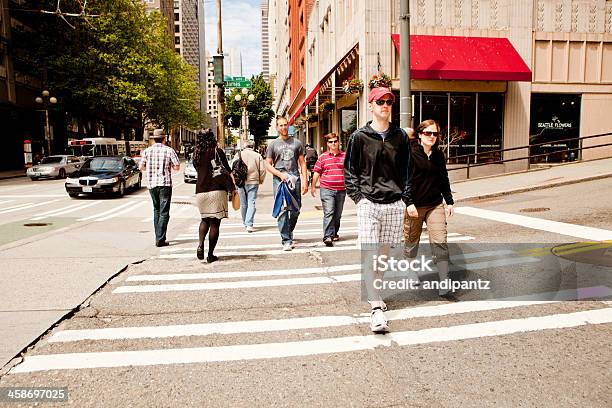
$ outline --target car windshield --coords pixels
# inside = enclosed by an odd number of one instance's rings
[[[88,169],[96,171],[122,171],[122,160],[119,158],[115,158],[101,157],[99,158],[94,158],[86,162],[83,166],[84,169]]]
[[[41,164],[46,164],[61,163],[63,158],[62,156],[52,156],[48,157],[44,157],[41,162]]]

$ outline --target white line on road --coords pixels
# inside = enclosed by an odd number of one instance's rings
[[[76,211],[96,205],[100,204],[100,201],[96,201],[91,203],[81,204],[77,204],[66,207],[59,209],[52,210],[44,213],[38,214],[40,215],[36,217],[30,219],[32,220],[41,220],[45,218],[52,217],[69,213]]]
[[[330,284],[361,281],[361,274],[350,274],[348,275],[338,275],[327,277],[309,277],[278,279],[237,281],[214,282],[208,283],[191,283],[147,285],[120,286],[111,292],[117,294],[128,293],[140,293],[163,292],[186,291],[198,291],[228,289],[239,289],[301,285],[324,284]],[[466,263],[455,263],[450,270],[456,270],[458,266],[463,266],[470,271],[487,269],[496,267],[539,262],[540,260],[534,257],[517,257],[519,258],[500,259],[480,262]]]
[[[87,217],[79,218],[78,221],[85,221],[105,216],[113,213],[122,209],[130,206],[134,204],[133,202],[128,202],[111,209],[110,209],[101,213],[95,214]]]
[[[143,275],[131,276],[126,279],[127,282],[140,281],[162,281],[185,280],[225,279],[240,278],[262,277],[267,276],[281,276],[315,274],[321,274],[360,270],[361,264],[353,264],[351,265],[346,265],[316,268],[290,269],[256,271],[224,272],[200,273],[192,273],[153,275]]]
[[[221,233],[222,238],[230,238],[257,237],[280,237],[279,232],[277,231],[267,231],[265,232],[257,232],[253,233],[241,232],[237,232]],[[322,228],[315,229],[295,230],[294,233],[295,236],[302,235],[322,235]],[[199,234],[193,233],[186,234],[182,234],[177,236],[174,240],[181,240],[197,238]],[[342,228],[339,232],[346,233],[353,233],[358,231],[358,229],[354,227],[352,228]]]
[[[395,343],[400,346],[424,344],[505,335],[517,333],[576,327],[587,325],[605,324],[612,322],[612,308],[601,309],[570,313],[497,321],[392,333],[383,336],[379,335],[355,336],[304,341],[225,346],[171,349],[84,353],[73,353],[27,356],[22,363],[11,370],[13,374],[53,370],[160,365],[265,359],[307,356],[363,350],[372,350],[381,346],[390,347]]]
[[[17,208],[26,205],[34,204],[30,202],[25,202],[27,203],[13,204],[7,207],[0,208],[0,211]]]
[[[35,203],[35,204],[28,203],[28,205],[24,205],[17,208],[12,208],[1,211],[0,210],[0,214],[3,214],[21,210],[28,209],[41,206],[44,205],[50,204],[59,200],[51,200],[43,202],[39,203]]]
[[[79,341],[86,340],[117,340],[147,338],[161,338],[187,336],[205,336],[213,334],[226,334],[257,333],[355,325],[369,322],[369,316],[317,316],[271,320],[253,320],[230,322],[177,325],[70,330],[57,331],[48,339],[50,343]],[[576,290],[566,290],[565,291],[537,294],[513,298],[482,301],[473,301],[407,308],[390,311],[385,313],[388,319],[393,321],[487,311],[536,305],[556,303],[567,300],[580,299]],[[603,286],[588,288],[583,288],[579,290],[589,293],[589,298],[600,297],[606,297],[612,294],[612,290]]]
[[[278,243],[271,243],[267,244],[241,245],[235,245],[229,246],[219,245],[214,249],[218,250],[259,249],[265,250],[267,249],[278,248]],[[164,248],[160,250],[160,253],[192,252],[196,250],[196,246],[192,247],[176,247]],[[299,248],[310,247],[314,248],[319,247],[323,248],[326,247],[322,241],[301,243],[296,246]],[[349,240],[345,240],[334,243],[334,246],[339,246],[356,245],[357,241],[358,240],[353,239]]]
[[[0,204],[4,204],[15,201],[13,200],[2,200],[1,199]]]
[[[251,251],[238,251],[220,252],[215,255],[220,256],[240,256],[289,255],[299,253],[308,253],[312,251],[326,252],[330,252],[348,250],[356,250],[360,247],[354,246],[317,247],[315,248],[301,248],[299,245],[291,251],[275,250]],[[165,259],[194,258],[193,254],[178,253],[174,254],[162,254],[158,257]],[[447,242],[456,242],[474,240],[474,237],[468,236],[459,236],[457,237],[449,237]],[[421,239],[420,243],[423,244],[429,243],[429,239]],[[181,239],[184,240],[196,240],[199,238],[195,237],[191,239]],[[176,238],[171,241],[180,241]],[[254,236],[255,239],[258,236]]]
[[[145,202],[138,202],[136,203],[130,207],[122,209],[122,210],[100,218],[97,218],[94,220],[99,222],[114,218],[132,211],[141,206],[145,204]]]
[[[457,213],[474,217],[486,219],[494,221],[507,223],[533,229],[556,233],[588,240],[603,241],[608,240],[612,240],[612,231],[596,228],[554,221],[514,214],[471,207],[459,207],[455,209]]]
[[[318,220],[310,220],[298,221],[297,227],[304,225],[322,225],[322,219]],[[277,228],[278,224],[275,222],[273,223],[255,223],[255,227],[256,231],[260,228]],[[245,229],[244,225],[240,223],[221,223],[222,228],[240,228]],[[352,224],[358,223],[356,218],[351,219],[342,219],[341,225]],[[199,225],[195,225],[189,228],[192,230],[197,230],[199,227]]]

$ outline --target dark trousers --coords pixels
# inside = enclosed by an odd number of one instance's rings
[[[170,217],[170,208],[172,192],[172,187],[168,186],[159,186],[149,189],[153,204],[154,211],[153,220],[155,232],[155,241],[166,241],[166,233],[167,227]]]

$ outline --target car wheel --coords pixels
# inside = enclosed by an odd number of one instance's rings
[[[119,189],[117,193],[118,197],[123,197],[125,193],[125,183],[126,182],[122,181],[119,186]]]
[[[73,198],[77,198],[79,194],[77,193],[68,193],[69,197]]]
[[[33,181],[37,181],[39,179],[36,177],[31,177],[32,182]]]
[[[66,174],[65,169],[61,168],[63,169],[59,169],[59,172],[58,176],[60,179],[64,179],[66,178]]]

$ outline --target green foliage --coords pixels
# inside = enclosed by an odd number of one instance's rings
[[[274,116],[274,112],[272,109],[272,93],[269,85],[263,77],[263,74],[251,78],[252,85],[249,89],[249,93],[255,96],[254,102],[248,102],[247,109],[249,116],[250,133],[254,135],[256,144],[259,145],[261,140],[267,136],[268,131],[271,121]],[[234,98],[236,94],[241,91],[235,88],[230,94],[226,96],[226,115],[241,115],[243,101],[237,103]]]
[[[32,13],[20,15],[20,18],[28,18],[41,31],[28,33],[31,38],[31,65],[42,67],[47,75],[48,88],[58,96],[63,108],[87,130],[93,132],[99,124],[111,125],[128,133],[139,132],[147,121],[169,129],[180,125],[196,128],[201,127],[203,118],[199,110],[199,95],[195,69],[187,65],[174,50],[163,17],[157,12],[146,14],[142,0],[89,0],[85,12],[93,17],[66,17],[73,28],[56,15]],[[55,10],[56,1],[26,1],[25,8]],[[78,0],[63,0],[61,4],[63,12],[79,13],[83,2]]]

